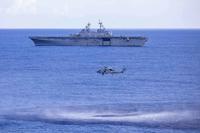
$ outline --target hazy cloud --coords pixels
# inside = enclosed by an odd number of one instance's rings
[[[81,27],[89,21],[95,23],[100,19],[104,21],[106,26],[110,28],[118,27],[119,28],[200,28],[200,16],[199,14],[200,10],[199,6],[200,2],[199,0],[1,0],[0,9],[0,18],[1,20],[0,27],[21,27],[56,28],[65,28],[69,27],[70,28]]]
[[[64,0],[60,0],[60,2],[56,1],[42,0],[13,0],[10,5],[4,11],[7,15],[43,15],[67,15],[68,13],[68,9],[67,2]],[[2,11],[4,10],[0,10]]]
[[[37,12],[36,8],[36,4],[37,0],[14,0],[12,4],[5,10],[5,13],[13,15],[14,14],[35,14]]]

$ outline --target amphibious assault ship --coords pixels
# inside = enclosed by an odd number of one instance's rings
[[[95,31],[90,29],[90,23],[87,24],[85,28],[80,31],[80,32],[76,34],[72,34],[68,36],[58,37],[43,37],[35,36],[29,38],[34,42],[36,46],[139,46],[144,46],[144,45],[148,38],[139,36],[138,37],[134,36],[113,36],[111,32],[106,30],[104,27],[102,22],[99,22],[100,28]]]

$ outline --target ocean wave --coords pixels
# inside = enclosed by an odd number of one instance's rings
[[[142,126],[170,128],[176,128],[187,129],[185,128],[194,129],[200,129],[200,111],[198,110],[177,110],[169,111],[171,110],[153,111],[140,111],[134,110],[130,111],[124,111],[110,110],[112,109],[106,110],[101,110],[87,109],[81,110],[69,108],[64,108],[58,107],[60,108],[44,108],[24,109],[12,111],[7,112],[0,115],[2,119],[14,120],[35,121],[51,123],[60,124],[104,124],[121,125],[125,125]]]

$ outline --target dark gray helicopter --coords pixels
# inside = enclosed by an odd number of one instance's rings
[[[120,71],[117,71],[111,68],[107,67],[104,67],[100,69],[96,72],[103,75],[108,74],[113,74],[111,75],[116,74],[120,74],[125,72],[126,70],[126,68],[124,68]]]

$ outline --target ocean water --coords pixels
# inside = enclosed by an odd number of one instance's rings
[[[47,36],[64,36],[69,34],[78,32],[78,30],[38,30],[0,30],[0,133],[106,133],[191,133],[200,133],[200,30],[113,30],[113,35],[128,35],[145,36],[150,39],[144,47],[61,47],[57,46],[49,47],[36,47],[28,37],[40,35]],[[113,75],[100,75],[95,72],[103,66],[109,66],[119,70],[124,67],[128,70],[123,74]]]

